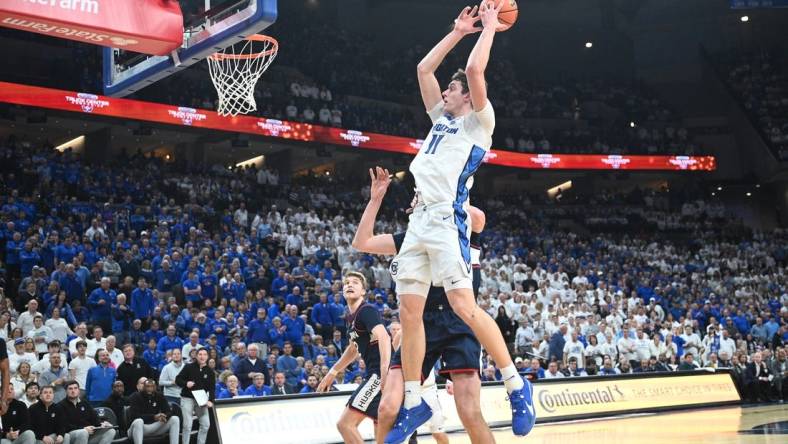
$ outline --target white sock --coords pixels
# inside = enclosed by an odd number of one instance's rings
[[[421,404],[421,385],[419,381],[405,381],[404,385],[405,388],[404,408],[409,409],[416,407]]]
[[[512,391],[521,389],[525,385],[522,379],[519,375],[516,367],[513,363],[508,366],[500,369],[505,386],[508,392],[511,393]]]

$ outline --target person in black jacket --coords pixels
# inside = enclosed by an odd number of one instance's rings
[[[184,444],[189,444],[194,415],[198,416],[199,430],[197,438],[197,444],[205,444],[210,426],[209,408],[213,407],[213,402],[215,398],[215,388],[216,384],[214,371],[208,365],[208,350],[203,348],[198,350],[195,361],[185,366],[181,372],[176,376],[176,384],[182,388],[181,395],[181,405],[183,420],[183,426],[182,435]],[[207,403],[201,406],[196,402],[193,392],[199,390],[205,391],[208,397]]]
[[[80,399],[80,389],[78,381],[70,381],[65,384],[66,390],[66,398],[56,405],[61,412],[58,425],[58,434],[68,434],[67,438],[71,444],[110,444],[115,437],[116,431],[108,421],[100,421],[94,408],[88,403]]]
[[[103,402],[102,406],[110,408],[114,412],[118,422],[119,430],[125,430],[127,429],[124,412],[125,407],[129,405],[128,397],[124,396],[125,391],[124,382],[117,380],[112,384],[112,392],[108,398]]]
[[[118,366],[117,373],[117,380],[123,381],[125,388],[125,395],[128,396],[132,394],[136,391],[136,387],[138,380],[142,377],[151,378],[155,377],[153,370],[145,360],[135,357],[135,351],[134,346],[130,344],[126,344],[123,348],[124,362]]]
[[[178,444],[180,428],[180,419],[172,413],[169,403],[161,393],[157,392],[155,380],[148,379],[145,383],[142,391],[135,392],[129,399],[130,407],[127,415],[130,426],[128,430],[128,435],[132,440],[134,444],[143,444],[143,439],[162,435],[169,433],[169,444]]]
[[[252,384],[252,375],[255,373],[261,373],[264,375],[265,379],[264,385],[270,386],[270,379],[267,371],[266,364],[259,356],[259,348],[257,344],[253,343],[248,346],[247,356],[240,361],[235,372],[238,378],[242,390],[244,390]]]
[[[29,409],[29,415],[30,427],[35,435],[35,440],[44,444],[61,444],[64,440],[64,435],[58,432],[57,425],[59,421],[60,412],[54,401],[54,388],[51,386],[45,386],[41,388],[40,401],[32,405]]]
[[[0,440],[4,443],[8,442],[16,444],[34,444],[35,440],[35,434],[30,429],[28,411],[27,406],[22,402],[13,398],[14,387],[10,385],[5,389],[11,392],[12,400],[9,402],[7,411],[2,416],[2,432],[0,432]]]
[[[757,402],[761,400],[764,402],[772,402],[771,383],[775,376],[770,372],[769,368],[763,360],[761,352],[756,352],[752,358],[752,362],[748,363],[745,374],[745,380],[750,397],[753,402]]]

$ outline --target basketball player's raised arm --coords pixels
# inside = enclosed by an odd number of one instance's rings
[[[369,172],[371,180],[370,191],[370,199],[361,218],[352,242],[352,247],[359,251],[372,254],[394,255],[397,253],[395,243],[392,234],[388,234],[374,235],[374,227],[375,221],[384,197],[391,180],[388,170],[376,166],[374,173],[371,168]]]
[[[475,6],[473,8],[465,7],[461,12],[456,20],[452,31],[443,38],[421,61],[417,67],[417,73],[420,90],[425,109],[429,112],[442,101],[442,92],[438,81],[434,73],[447,55],[465,35],[471,34],[482,30],[474,25],[480,19],[476,13],[479,7]]]
[[[500,25],[498,18],[498,13],[503,6],[505,2],[501,1],[496,5],[486,0],[483,0],[479,7],[479,15],[483,27],[480,35],[476,43],[469,56],[465,71],[467,77],[469,90],[474,111],[478,112],[484,109],[487,104],[487,88],[485,78],[485,71],[488,63],[494,37],[497,29]]]

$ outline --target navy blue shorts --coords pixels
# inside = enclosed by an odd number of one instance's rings
[[[424,311],[424,323],[426,342],[425,358],[422,367],[422,378],[426,378],[439,359],[441,364],[440,374],[450,377],[451,373],[464,372],[479,373],[481,365],[481,346],[470,328],[450,309]],[[401,368],[401,356],[399,348],[392,357],[390,368]]]
[[[377,420],[378,414],[378,409],[381,397],[381,380],[379,374],[372,373],[361,383],[351,396],[346,405],[350,408],[358,411],[373,420]]]

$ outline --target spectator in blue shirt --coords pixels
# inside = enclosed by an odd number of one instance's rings
[[[143,321],[144,325],[148,325],[150,323],[155,307],[155,301],[152,291],[148,288],[147,281],[141,276],[138,281],[138,287],[132,291],[130,305],[135,317]]]
[[[256,310],[257,317],[249,323],[246,339],[246,342],[250,344],[254,343],[269,344],[271,340],[269,331],[273,326],[267,318],[267,312],[265,308],[261,307]]]
[[[316,376],[314,375],[310,375],[307,377],[307,381],[303,388],[301,389],[300,393],[312,393],[316,392],[316,389],[318,385],[318,381]]]
[[[41,258],[38,252],[34,250],[31,242],[27,241],[24,245],[23,249],[19,251],[19,258],[21,273],[21,277],[26,277],[32,274],[33,267],[40,264]]]
[[[566,323],[562,323],[558,330],[552,336],[549,341],[549,359],[556,359],[562,362],[564,346],[566,342],[565,337],[567,333],[568,327]]]
[[[172,349],[182,349],[184,342],[181,338],[176,336],[176,327],[173,325],[169,325],[166,330],[166,335],[159,339],[157,346],[157,350],[162,353],[166,355],[166,352]]]
[[[161,264],[161,268],[155,272],[156,279],[155,283],[155,287],[160,293],[171,294],[173,285],[177,283],[177,275],[175,271],[171,269],[170,262],[164,259]]]
[[[78,300],[81,301],[84,296],[85,288],[80,279],[76,275],[74,265],[69,263],[69,264],[65,266],[65,275],[60,278],[59,284],[60,288],[66,292],[68,304]]]
[[[149,364],[151,368],[157,371],[160,371],[166,363],[165,360],[165,355],[157,349],[157,343],[156,339],[152,338],[148,342],[148,348],[144,351],[143,355],[143,359]]]
[[[187,278],[182,284],[185,296],[185,298],[188,302],[192,302],[193,306],[197,307],[201,306],[200,301],[202,300],[200,283],[197,279],[196,274],[193,270],[186,271]]]
[[[333,308],[328,302],[327,294],[325,293],[320,294],[320,299],[319,303],[315,304],[311,312],[311,321],[315,328],[315,332],[321,336],[326,342],[330,340],[332,336],[334,323],[332,314]]]
[[[764,344],[769,339],[767,327],[763,324],[763,320],[760,316],[756,318],[756,323],[751,327],[750,332],[754,339]]]
[[[150,328],[144,334],[144,343],[149,343],[152,339],[157,344],[160,339],[164,336],[164,332],[160,330],[160,325],[158,319],[154,319],[151,321]]]
[[[226,384],[226,388],[222,389],[216,396],[216,399],[231,399],[244,394],[242,389],[239,386],[239,382],[238,378],[234,375],[227,376]]]
[[[278,275],[273,281],[271,287],[271,293],[276,299],[283,298],[287,295],[288,289],[287,279],[285,270],[283,268],[278,270]]]
[[[764,324],[766,328],[767,337],[767,341],[771,341],[771,340],[780,328],[780,324],[775,320],[774,316],[769,316],[769,321]]]
[[[58,262],[63,262],[67,264],[73,263],[72,262],[77,253],[77,248],[73,245],[71,237],[67,236],[64,240],[63,243],[55,248],[55,260]]]
[[[217,296],[218,278],[213,272],[213,265],[209,262],[206,266],[200,277],[201,294],[203,299],[210,299],[215,301]]]
[[[86,385],[85,389],[88,402],[94,406],[99,406],[109,397],[112,392],[112,386],[116,378],[116,369],[112,367],[109,354],[105,349],[101,349],[96,352],[95,358],[98,363],[98,365],[89,369],[86,379]]]
[[[526,374],[533,374],[535,379],[544,379],[544,370],[541,366],[540,361],[536,358],[532,358],[530,364],[530,366],[521,373]]]
[[[289,341],[285,341],[283,349],[283,354],[277,358],[276,371],[284,373],[287,383],[294,387],[298,386],[298,378],[300,374],[300,369],[297,360],[292,356],[293,346]]]
[[[302,355],[303,336],[306,326],[304,320],[300,317],[298,315],[297,307],[291,305],[288,312],[288,316],[282,320],[282,324],[286,327],[285,334],[285,341],[289,341],[293,346],[294,351],[297,356]]]
[[[116,303],[117,294],[114,290],[110,289],[110,277],[102,277],[100,283],[100,287],[93,290],[88,298],[88,305],[92,312],[92,317],[94,321],[104,329],[108,331],[112,331],[111,318],[111,311],[112,305]]]
[[[280,349],[282,349],[284,345],[285,338],[286,326],[282,322],[280,317],[277,316],[273,318],[272,326],[269,330],[270,343],[268,344],[271,346],[276,346]]]
[[[128,331],[131,329],[133,321],[135,317],[131,308],[127,303],[127,298],[125,294],[119,294],[116,299],[116,303],[112,304],[111,311],[111,321],[112,331],[116,339],[119,344],[124,344],[128,336]]]
[[[226,343],[226,339],[229,329],[227,321],[222,317],[223,313],[219,308],[214,313],[214,318],[208,321],[208,328],[211,334],[216,335],[217,341],[217,345],[220,349],[224,349]]]
[[[265,381],[263,373],[255,373],[253,377],[253,383],[247,387],[244,391],[244,395],[258,397],[267,396],[271,396],[271,391],[270,387],[264,384]]]

